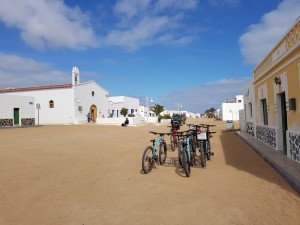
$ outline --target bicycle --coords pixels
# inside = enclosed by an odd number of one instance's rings
[[[205,148],[206,158],[209,160],[211,160],[211,156],[214,155],[214,152],[211,151],[210,138],[212,137],[211,133],[212,134],[217,132],[212,132],[210,131],[210,127],[213,127],[217,125],[202,124],[199,126],[203,126],[201,127],[206,128],[207,136],[206,134],[207,138],[205,144]]]
[[[180,128],[181,124],[180,121],[172,120],[171,122],[171,126],[168,126],[170,129],[171,127],[170,132],[171,132],[170,139],[170,145],[172,150],[175,151],[176,148],[178,144],[177,137],[176,132],[177,134],[177,132]]]
[[[195,166],[195,161],[196,163],[195,156],[195,152],[197,152],[192,149],[191,141],[190,137],[191,135],[190,131],[183,131],[188,133],[184,134],[181,132],[178,134],[179,136],[178,153],[179,162],[183,168],[187,177],[189,177],[191,172],[191,166]]]
[[[158,159],[160,164],[160,165],[164,165],[165,162],[167,157],[167,147],[166,143],[164,139],[164,135],[170,135],[170,133],[163,133],[153,132],[151,131],[149,132],[155,135],[159,135],[158,139],[156,140],[154,139],[149,141],[153,142],[152,143],[152,146],[147,146],[145,150],[144,151],[142,159],[142,169],[145,174],[146,174],[150,173],[153,167],[155,162],[157,162]]]
[[[211,159],[211,155],[215,154],[211,151],[210,144],[210,138],[212,133],[216,133],[217,132],[212,132],[209,130],[209,126],[211,125],[199,125],[202,127],[206,128],[206,131],[201,131],[197,133],[197,141],[199,141],[200,145],[200,157],[201,165],[202,167],[206,167],[206,159],[209,160]]]

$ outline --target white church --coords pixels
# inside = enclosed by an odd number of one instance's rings
[[[80,74],[77,67],[73,67],[72,72],[72,83],[59,85],[43,86],[23,88],[16,88],[0,89],[0,100],[1,104],[0,113],[0,126],[28,125],[41,124],[79,124],[87,121],[87,117],[90,117],[91,121],[96,122],[97,118],[107,117],[109,112],[109,104],[108,91],[94,81],[80,83]]]

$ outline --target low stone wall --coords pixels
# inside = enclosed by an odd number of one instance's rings
[[[274,128],[269,127],[265,126],[259,126],[259,124],[256,128],[256,138],[261,141],[274,148],[275,148],[277,147],[276,142],[277,144],[276,137],[276,129]]]
[[[287,156],[292,159],[300,163],[300,133],[292,132],[287,131],[287,140],[288,138],[287,147]]]
[[[21,121],[21,125],[24,126],[34,126],[35,124],[35,118],[22,118]]]
[[[161,123],[171,123],[171,119],[161,119]]]
[[[13,119],[0,119],[0,126],[13,126]]]
[[[126,117],[118,117],[116,118],[97,118],[97,124],[110,125],[120,125],[125,122]],[[134,126],[139,125],[143,123],[145,123],[143,117],[128,117],[129,121],[129,126],[133,125]]]
[[[246,122],[246,128],[245,129],[246,133],[247,133],[253,137],[255,137],[255,127],[253,122]]]

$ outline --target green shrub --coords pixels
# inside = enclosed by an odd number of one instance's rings
[[[169,114],[165,114],[165,116],[164,114],[162,118],[165,119],[171,119],[171,115]]]

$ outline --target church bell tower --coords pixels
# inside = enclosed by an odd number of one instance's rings
[[[72,85],[76,85],[80,83],[80,78],[79,69],[77,67],[73,67],[72,70]]]

